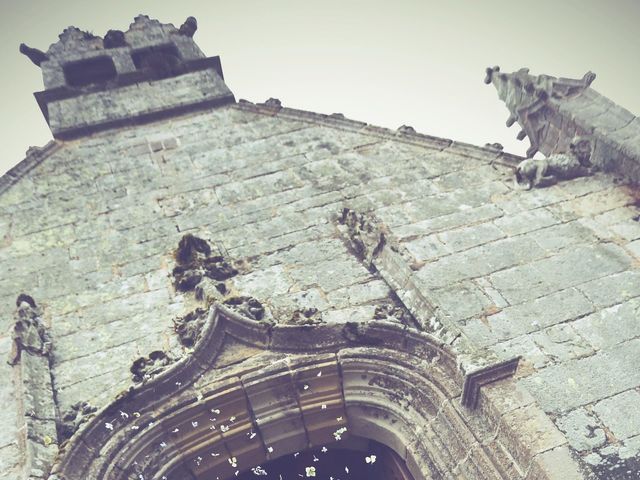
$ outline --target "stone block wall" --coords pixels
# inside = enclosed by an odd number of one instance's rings
[[[552,448],[569,448],[600,476],[633,468],[640,452],[639,432],[631,406],[639,394],[637,301],[640,294],[640,224],[634,191],[602,173],[540,190],[523,191],[514,187],[511,167],[517,159],[493,151],[410,133],[396,133],[333,117],[242,103],[64,142],[0,195],[0,324],[0,353],[8,356],[15,298],[22,291],[36,298],[52,338],[51,370],[56,404],[60,416],[81,400],[100,408],[131,386],[131,362],[158,349],[182,356],[185,352],[174,331],[174,320],[203,305],[192,294],[176,291],[171,275],[177,243],[187,232],[207,240],[214,250],[234,262],[240,273],[229,281],[231,291],[257,298],[265,307],[265,315],[276,323],[295,323],[302,309],[316,309],[323,322],[371,320],[402,296],[355,254],[338,223],[344,207],[374,215],[397,242],[411,280],[429,301],[438,319],[459,329],[463,340],[503,358],[523,355],[517,379],[564,435]],[[8,407],[0,415],[0,478],[16,478],[20,460],[17,413]],[[11,405],[22,387],[12,382],[12,368],[2,362],[0,397]],[[513,425],[537,425],[523,411],[513,413]],[[553,456],[543,448],[535,454]]]

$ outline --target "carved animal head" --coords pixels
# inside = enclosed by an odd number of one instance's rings
[[[592,151],[592,147],[591,142],[589,138],[581,137],[575,137],[571,144],[569,148],[571,153],[578,161],[582,166],[588,167],[592,166],[590,159]]]

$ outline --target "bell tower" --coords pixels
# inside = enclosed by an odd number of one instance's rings
[[[55,139],[75,138],[108,128],[141,123],[191,111],[234,102],[234,96],[225,84],[219,56],[206,57],[193,40],[197,27],[197,20],[191,16],[178,28],[139,14],[127,31],[109,30],[102,38],[74,27],[66,28],[57,41],[45,52],[21,44],[20,51],[42,70],[45,90],[34,94]]]

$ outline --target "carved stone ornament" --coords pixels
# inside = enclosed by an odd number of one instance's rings
[[[132,380],[136,383],[146,382],[163,371],[175,361],[164,352],[159,350],[151,352],[147,357],[141,357],[134,361],[130,370],[132,374]]]
[[[221,256],[217,255],[211,255],[211,249],[206,241],[187,233],[180,241],[175,254],[177,264],[173,271],[174,280],[176,289],[183,292],[194,291],[200,282],[206,278],[217,281],[224,281],[238,274],[238,271]]]
[[[528,189],[550,186],[556,183],[560,180],[568,180],[579,177],[591,175],[594,169],[590,162],[590,158],[592,149],[590,139],[577,137],[571,144],[568,153],[551,154],[548,158],[540,159],[525,159],[518,165],[515,171],[515,179],[518,186]]]
[[[31,296],[24,294],[18,296],[16,303],[17,307],[16,316],[13,332],[13,353],[9,363],[13,365],[17,364],[20,360],[23,351],[27,351],[33,354],[41,356],[48,356],[51,350],[51,340],[46,328],[41,319],[41,312]]]
[[[463,388],[472,389],[474,399],[479,391],[474,378],[489,379],[491,368],[483,369],[483,375],[470,375],[466,382],[452,349],[427,334],[384,320],[342,324],[296,325],[270,325],[240,315],[227,307],[216,303],[209,313],[191,353],[172,364],[161,351],[136,362],[135,374],[146,379],[81,425],[52,469],[53,478],[97,480],[212,478],[233,479],[235,470],[243,471],[277,457],[288,455],[312,445],[332,444],[354,434],[392,445],[406,445],[406,461],[416,479],[439,478],[448,471],[437,439],[445,434],[450,446],[458,451],[477,451],[468,461],[478,471],[498,460],[475,443],[474,424],[462,421],[460,408],[452,405],[464,396]],[[227,342],[249,346],[245,360],[236,357],[233,364],[219,370]],[[491,378],[503,378],[514,372],[513,363],[508,369],[503,364]],[[438,419],[438,431],[428,426]],[[508,479],[497,473],[487,478]],[[227,460],[237,457],[237,468]],[[159,367],[155,374],[145,369]],[[219,456],[210,453],[229,452]]]

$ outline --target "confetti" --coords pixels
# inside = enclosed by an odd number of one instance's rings
[[[138,418],[142,415],[138,412],[133,412],[133,416],[137,418]]]
[[[236,470],[234,474],[235,474],[236,478],[238,476],[239,472],[239,470]]]
[[[198,427],[198,422],[196,421],[192,421],[191,423],[193,428],[194,428]]]
[[[237,461],[236,457],[232,457],[228,459],[228,461],[232,467],[236,468],[237,466]]]
[[[305,390],[309,389],[309,385],[308,384],[304,384],[303,387],[304,391]]]
[[[348,475],[349,471],[349,469],[346,465],[345,467],[345,471]]]
[[[269,453],[273,453],[274,450],[273,447],[269,446],[267,449],[267,450]]]
[[[252,471],[255,475],[260,476],[266,476],[267,474],[266,470],[264,470],[261,466],[257,466],[253,468],[252,467]]]
[[[160,443],[160,447],[163,448],[165,448],[167,446],[166,441],[165,443],[164,441]]]
[[[319,371],[317,375],[317,377],[320,377],[322,375],[322,371]]]
[[[129,416],[126,412],[122,411],[120,411],[120,415],[122,419],[126,419],[130,417]]]
[[[218,414],[220,414],[220,410],[218,409],[211,409],[211,411],[210,409],[211,413]]]
[[[295,452],[297,453],[294,453],[294,458],[298,456],[299,454],[299,452]]]
[[[228,431],[231,428],[225,425],[221,425],[220,428],[223,433]]]
[[[311,466],[310,467],[306,467],[305,470],[306,477],[315,477],[316,475],[316,471],[315,467]]]
[[[176,427],[173,431],[172,429],[172,433],[176,433],[179,432],[179,428]]]
[[[314,454],[313,457],[313,462],[318,462],[319,460]]]
[[[252,431],[250,432],[247,433],[247,434],[249,437],[249,439],[253,439],[256,435],[256,433]]]
[[[365,460],[367,464],[371,463],[371,464],[375,463],[376,459],[376,456],[374,455],[369,456],[365,457]]]
[[[340,422],[344,419],[342,418],[344,417],[340,416],[335,419],[339,422]]]
[[[215,452],[211,452],[211,456],[214,457],[216,457],[220,455],[220,453]]]
[[[237,417],[233,416],[229,418],[229,420],[231,423],[235,422],[236,418]]]
[[[108,422],[105,423],[105,428],[111,431],[113,431],[113,424],[112,424]]]
[[[175,386],[176,384],[179,388],[182,384],[181,382],[175,382]]]
[[[131,426],[131,430],[138,430],[140,427],[136,425],[132,425],[134,426]]]
[[[323,410],[327,409],[327,405],[326,404],[322,404],[321,407],[322,411]]]
[[[347,429],[346,427],[341,427],[341,428],[337,430],[333,433],[335,440],[341,440],[341,435],[348,430]]]
[[[326,453],[328,450],[326,446],[323,446],[321,450],[323,453]]]

